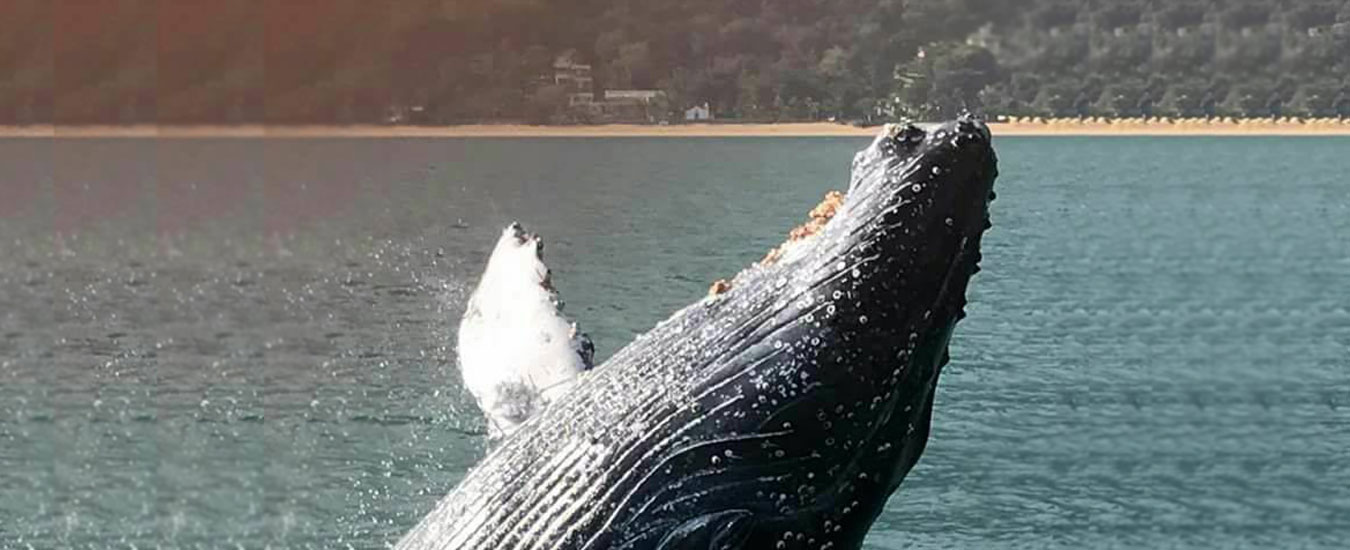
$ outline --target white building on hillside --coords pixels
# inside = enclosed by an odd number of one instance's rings
[[[714,119],[713,118],[709,103],[705,103],[690,108],[685,111],[685,121],[705,121]]]
[[[658,99],[664,96],[664,92],[660,90],[604,90],[604,99],[607,101],[625,101],[649,103]]]
[[[554,84],[563,87],[568,91],[573,93],[592,92],[593,86],[592,65],[577,62],[577,55],[574,50],[570,50],[556,58],[553,65],[554,71]]]

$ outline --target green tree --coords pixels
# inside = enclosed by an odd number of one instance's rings
[[[537,124],[545,124],[557,121],[568,102],[568,94],[564,87],[557,85],[542,86],[531,95],[526,103],[526,115],[529,122]]]
[[[1301,117],[1316,118],[1338,116],[1336,101],[1342,92],[1337,82],[1324,80],[1299,86],[1287,105],[1285,109],[1285,114]]]
[[[1095,115],[1115,118],[1136,117],[1144,115],[1147,101],[1146,90],[1142,82],[1129,80],[1107,84],[1091,107],[1091,112]]]
[[[1256,27],[1264,25],[1270,20],[1272,9],[1269,3],[1252,0],[1244,0],[1231,3],[1226,7],[1220,9],[1218,16],[1219,22],[1225,27],[1231,29],[1243,29]]]
[[[983,47],[965,44],[935,43],[925,47],[916,58],[898,69],[896,79],[899,85],[893,95],[894,101],[905,115],[920,118],[942,118],[955,116],[964,111],[981,111],[981,92],[1001,78],[1000,69],[992,53]]]
[[[1082,103],[1079,84],[1071,80],[1057,80],[1043,86],[1031,103],[1029,110],[1031,114],[1048,117],[1065,116],[1078,116],[1083,113],[1077,108]]]
[[[1143,16],[1144,6],[1137,2],[1122,0],[1100,4],[1091,16],[1093,24],[1099,29],[1110,31],[1137,25]]]
[[[1154,109],[1155,114],[1175,118],[1191,118],[1206,116],[1205,102],[1208,93],[1204,84],[1192,81],[1182,81],[1169,86],[1158,102]]]
[[[144,0],[79,4],[53,10],[40,0],[19,0],[0,22],[0,120],[38,122],[60,113],[64,121],[192,121],[365,122],[383,119],[399,107],[425,103],[438,121],[560,119],[551,84],[554,58],[571,49],[593,66],[597,88],[665,88],[673,111],[706,101],[725,116],[839,118],[873,122],[892,116],[945,117],[963,108],[995,114],[1036,113],[1047,117],[1158,112],[1176,116],[1266,116],[1283,113],[1342,113],[1350,60],[1350,0],[1019,0],[575,0],[423,0],[396,3],[333,0],[318,8],[309,3],[242,1],[211,7]],[[49,29],[63,30],[55,42]],[[923,46],[926,60],[914,61]]]
[[[1275,88],[1270,82],[1257,80],[1242,83],[1232,87],[1226,96],[1218,105],[1218,114],[1226,116],[1241,117],[1260,117],[1271,116],[1275,114],[1271,108],[1272,100],[1275,96]]]
[[[1200,25],[1204,20],[1207,9],[1206,3],[1193,0],[1176,0],[1160,3],[1154,14],[1154,20],[1159,27],[1169,30],[1194,27]]]

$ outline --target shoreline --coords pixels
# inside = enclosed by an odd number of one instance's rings
[[[879,132],[879,127],[859,127],[827,122],[735,123],[659,125],[615,124],[583,126],[536,126],[513,124],[484,124],[449,126],[317,125],[209,125],[59,126],[45,125],[23,126],[0,126],[0,138],[409,138],[534,137],[869,137]],[[1015,120],[1007,122],[992,122],[988,125],[996,136],[1350,136],[1350,120],[1322,119],[1300,121],[1292,119],[1212,120],[1195,119],[1167,120],[1124,119],[1119,120],[1081,119]]]

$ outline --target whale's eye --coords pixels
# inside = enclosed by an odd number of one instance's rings
[[[923,141],[926,135],[922,129],[912,123],[906,123],[896,136],[896,140],[902,144],[913,146]]]

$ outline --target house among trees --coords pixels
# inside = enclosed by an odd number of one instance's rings
[[[594,101],[592,65],[577,62],[577,50],[568,50],[556,58],[553,65],[554,72],[553,77],[554,85],[562,88],[567,94],[567,104],[569,108],[588,108]]]
[[[568,94],[568,108],[587,107],[595,103],[593,92],[574,92]]]
[[[651,103],[664,97],[664,92],[660,90],[604,90],[604,97],[607,102],[616,102]]]
[[[665,113],[667,106],[665,92],[658,90],[606,90],[602,93],[604,98],[602,110],[608,119],[615,120],[653,122]]]
[[[685,109],[684,117],[686,121],[705,121],[714,119],[709,104],[705,102],[701,105],[697,105],[686,110]]]
[[[568,50],[556,58],[553,65],[554,71],[554,84],[564,87],[568,92],[591,92],[593,88],[592,65],[578,63],[576,50]]]

